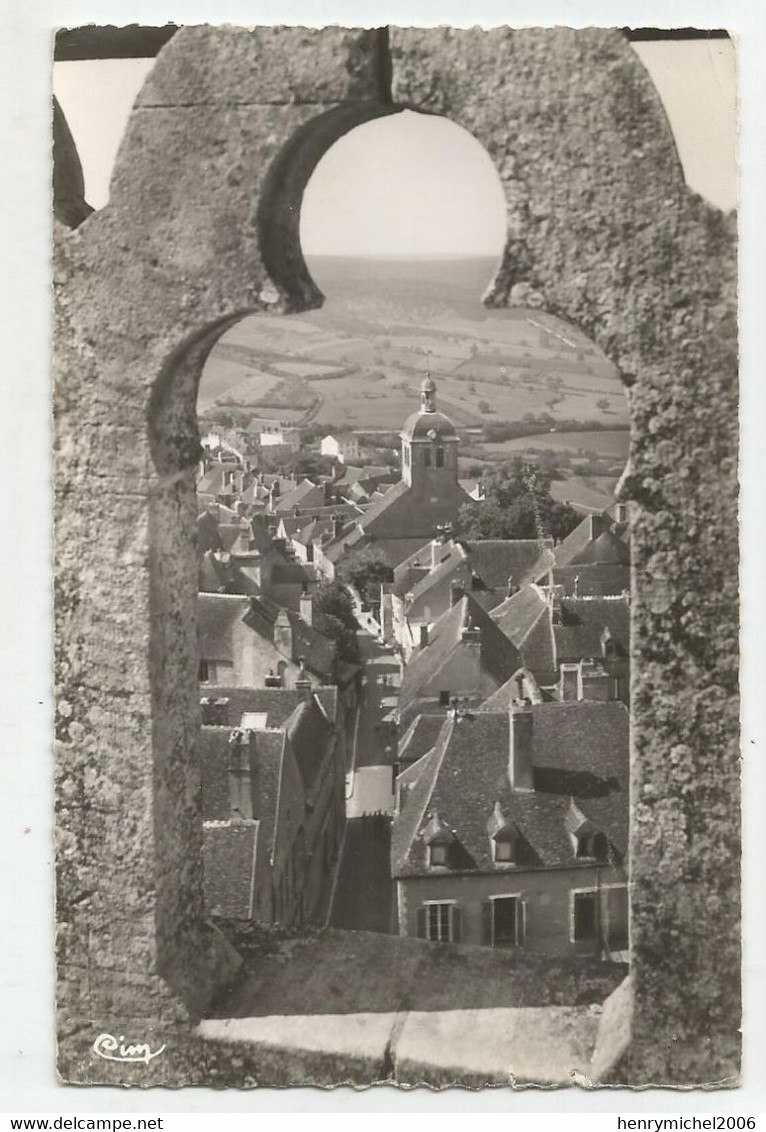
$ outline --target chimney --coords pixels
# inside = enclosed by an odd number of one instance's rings
[[[427,647],[429,643],[429,628],[428,624],[421,624],[419,627],[419,644],[421,648]]]
[[[293,636],[292,627],[286,610],[281,609],[278,614],[274,624],[274,635],[273,637],[274,645],[278,652],[289,659],[293,659]]]
[[[509,761],[508,768],[511,791],[528,792],[533,791],[533,714],[531,706],[525,702],[513,701],[509,708]]]
[[[441,551],[443,543],[437,536],[431,541],[431,562],[430,566],[431,570],[435,570],[439,564]]]
[[[519,591],[519,587],[516,583],[512,574],[509,574],[507,583],[506,596],[509,598]]]
[[[323,485],[324,499],[326,504],[329,505],[333,503],[333,491],[332,482],[328,480],[325,480]]]
[[[461,641],[468,642],[481,646],[481,629],[474,624],[469,612],[461,631]]]
[[[626,523],[629,521],[628,508],[627,504],[623,502],[618,502],[616,505],[614,518],[617,523]]]
[[[343,517],[338,513],[334,513],[332,517],[333,539],[338,539],[341,537],[343,529]]]
[[[302,620],[309,626],[313,626],[313,597],[308,591],[305,585],[300,598],[299,609],[299,613]]]
[[[201,715],[201,721],[203,725],[210,726],[225,726],[229,723],[228,714],[229,699],[224,697],[220,698],[203,697],[200,699]]]
[[[562,602],[565,588],[561,585],[552,585],[547,588],[548,599],[552,615],[552,623],[558,625],[562,623]]]
[[[293,507],[293,517],[297,518],[300,517],[300,508],[297,503]]]
[[[312,699],[312,685],[306,670],[304,657],[299,657],[300,665],[298,674],[295,685],[296,690],[299,691],[304,702],[310,702]]]
[[[573,663],[562,663],[560,666],[560,697],[561,701],[568,702],[576,701],[579,697],[579,664]]]
[[[578,698],[584,700],[605,702],[611,700],[611,691],[612,681],[611,677],[597,661],[591,659],[579,661],[579,675]]]

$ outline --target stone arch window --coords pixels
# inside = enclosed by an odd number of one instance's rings
[[[321,301],[301,252],[297,221],[303,190],[318,158],[348,129],[406,106],[451,117],[485,144],[502,178],[508,209],[508,240],[484,301],[495,308],[541,298],[545,307],[584,330],[619,368],[631,392],[631,464],[619,490],[631,506],[635,580],[631,607],[634,680],[631,839],[632,960],[628,1063],[615,1048],[600,1071],[632,1084],[735,1080],[738,1065],[739,959],[737,855],[729,850],[738,833],[736,493],[736,270],[734,222],[688,191],[659,98],[620,32],[598,29],[392,29],[390,33],[295,29],[188,28],[176,33],[156,63],[126,133],[108,207],[90,217],[74,238],[59,230],[56,263],[56,510],[58,741],[66,779],[58,821],[68,849],[59,859],[62,1006],[73,1024],[131,1005],[131,1016],[156,1024],[159,1003],[179,1003],[178,1017],[197,1019],[235,970],[236,958],[205,921],[202,904],[195,617],[192,474],[200,453],[194,396],[203,362],[219,336],[247,311],[301,311]],[[60,1047],[60,1070],[80,1081],[92,1035],[75,1024]],[[715,905],[715,948],[698,947],[698,908]],[[144,852],[124,858],[125,825]],[[98,766],[87,812],[76,801]],[[683,877],[657,900],[657,877]],[[483,98],[473,76],[492,76]],[[85,1018],[82,993],[85,968],[90,979]],[[104,954],[122,957],[105,975]],[[81,970],[67,940],[79,940]],[[117,812],[111,783],[121,784]]]

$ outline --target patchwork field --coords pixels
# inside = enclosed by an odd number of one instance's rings
[[[418,408],[421,377],[428,369],[437,380],[439,404],[458,426],[479,425],[486,421],[518,421],[527,414],[547,413],[556,420],[627,422],[627,406],[618,375],[609,361],[577,330],[540,311],[488,310],[477,301],[495,265],[492,260],[327,260],[310,263],[328,296],[325,308],[293,316],[255,315],[241,320],[216,345],[203,372],[198,405],[209,417],[222,408],[235,417],[254,412],[305,423],[344,424],[363,429],[398,429],[407,415]],[[517,451],[527,441],[510,441],[487,451]],[[602,435],[594,433],[595,443],[589,450],[607,453]],[[622,455],[616,448],[607,454]]]
[[[487,452],[510,453],[540,449],[554,451],[587,452],[627,461],[630,435],[628,430],[604,430],[551,433],[516,438],[498,443],[488,443],[484,446]]]

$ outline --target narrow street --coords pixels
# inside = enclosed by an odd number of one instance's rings
[[[386,816],[353,818],[347,822],[343,855],[340,863],[336,890],[329,921],[330,927],[388,933],[392,931],[394,885],[390,875],[390,822]]]
[[[365,667],[352,744],[352,762],[347,780],[346,805],[347,818],[354,818],[369,814],[392,812],[394,799],[393,788],[393,767],[396,757],[395,731],[383,721],[391,716],[395,706],[399,683],[399,663],[394,651],[363,630],[358,635],[359,646]]]
[[[396,930],[392,920],[394,912],[394,885],[390,875],[390,817],[394,807],[393,772],[396,755],[396,734],[393,716],[400,679],[397,655],[368,632],[361,630],[357,636],[365,668],[351,745],[351,763],[347,774],[346,807],[347,824],[329,920],[331,927],[388,933]]]

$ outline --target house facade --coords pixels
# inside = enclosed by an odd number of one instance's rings
[[[620,702],[531,703],[516,700],[506,711],[453,712],[445,719],[433,748],[400,774],[397,780],[397,804],[392,831],[392,874],[396,882],[400,933],[440,942],[461,942],[527,950],[552,956],[583,955],[622,959],[627,945],[628,711]]]

